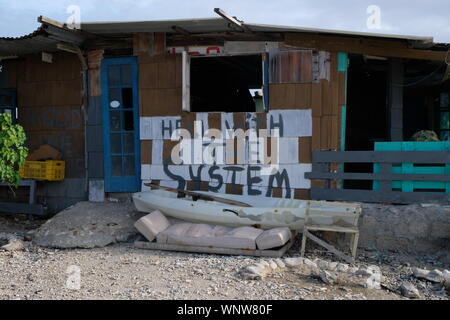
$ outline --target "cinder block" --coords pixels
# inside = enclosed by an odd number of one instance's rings
[[[279,247],[284,245],[290,240],[291,236],[291,231],[287,228],[282,227],[278,228],[275,228],[265,231],[259,235],[256,239],[256,244],[259,250],[264,250]]]
[[[146,239],[151,242],[163,231],[167,229],[170,225],[170,223],[164,215],[160,211],[156,210],[149,214],[136,221],[134,225],[139,232],[143,234]]]
[[[103,202],[105,199],[104,180],[89,180],[89,201],[96,202]]]

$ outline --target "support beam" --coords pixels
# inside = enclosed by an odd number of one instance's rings
[[[37,20],[39,23],[52,25],[56,27],[63,28],[67,27],[66,26],[66,24],[60,22],[49,18],[44,16],[39,16]]]
[[[389,135],[391,141],[403,141],[403,92],[404,68],[403,63],[401,59],[390,59],[389,64],[389,73],[388,90],[389,94],[388,105],[388,109],[390,128]]]
[[[252,32],[249,27],[245,25],[243,21],[240,21],[236,19],[236,18],[229,15],[225,12],[219,8],[215,8],[214,11],[216,13],[226,20],[239,29],[244,32]]]
[[[82,70],[85,71],[88,69],[87,63],[82,51],[79,47],[69,45],[60,43],[57,44],[57,49],[68,52],[72,53],[77,54],[82,66]]]
[[[181,27],[175,25],[171,27],[174,31],[185,36],[189,36],[191,33],[185,29]]]
[[[359,37],[347,37],[335,35],[331,36],[317,33],[285,33],[285,45],[300,48],[320,50],[336,52],[343,52],[376,56],[387,57],[417,59],[439,61],[445,61],[447,55],[447,51],[437,51],[416,49],[408,40],[400,39],[374,39]]]

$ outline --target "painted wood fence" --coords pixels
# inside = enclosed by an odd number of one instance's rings
[[[416,202],[423,203],[437,202],[450,203],[450,194],[436,188],[445,186],[445,191],[450,181],[450,174],[446,169],[450,163],[450,151],[446,150],[414,151],[313,151],[312,173],[305,173],[305,178],[313,180],[325,180],[323,188],[311,187],[311,198],[315,200],[350,201],[373,202],[406,203],[412,203]],[[348,189],[334,189],[330,187],[333,180],[370,180],[376,182],[372,190]],[[332,164],[343,164],[345,163],[371,163],[375,165],[374,172],[358,173],[343,172],[342,165],[337,166]],[[415,191],[417,189],[434,189],[435,192],[425,191],[421,192]],[[403,165],[410,169],[412,165],[415,170],[401,170]],[[407,182],[403,190],[402,182]],[[410,182],[414,182],[412,190]],[[425,163],[429,167],[422,167]]]

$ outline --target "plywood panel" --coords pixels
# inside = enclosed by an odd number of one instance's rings
[[[310,198],[310,190],[308,189],[294,189],[294,199],[305,200],[311,199]]]
[[[140,89],[147,88],[157,88],[158,84],[158,64],[156,63],[144,63],[139,65],[139,85]]]
[[[312,163],[312,137],[300,137],[299,139],[298,137],[299,149],[299,160],[298,158],[299,163]]]
[[[175,59],[167,59],[167,61],[160,63],[158,63],[158,73],[157,78],[158,84],[158,88],[177,88],[175,75],[176,73],[176,66]]]
[[[209,128],[219,130],[221,130],[221,113],[209,113],[208,116],[208,124]]]
[[[226,193],[229,194],[242,195],[243,193],[243,186],[239,184],[226,184]]]
[[[312,113],[313,117],[320,117],[322,114],[322,90],[321,83],[314,83],[312,84],[311,85],[311,105]]]
[[[152,154],[152,140],[142,140],[141,143],[141,163],[144,164],[151,164]]]
[[[321,86],[321,90],[322,110],[322,114],[325,115],[332,115],[333,113],[332,98],[332,93],[331,84],[329,81],[325,80],[321,80],[320,82]]]
[[[171,155],[172,151],[179,143],[179,141],[164,140],[163,143],[163,161],[170,161],[167,163],[172,164],[173,164]]]
[[[320,136],[320,149],[323,150],[328,150],[331,148],[330,143],[332,131],[331,125],[332,126],[331,116],[326,115],[321,117],[320,122],[320,131],[321,129]]]
[[[141,89],[142,95],[142,114],[139,116],[173,116],[177,115],[181,113],[181,88],[174,88],[172,89]]]

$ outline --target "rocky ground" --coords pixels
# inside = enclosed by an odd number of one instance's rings
[[[317,299],[355,300],[376,299],[410,299],[403,296],[399,289],[402,284],[414,285],[421,299],[450,300],[450,294],[441,284],[418,278],[413,275],[413,268],[418,267],[426,269],[450,269],[449,252],[426,255],[409,255],[399,252],[359,251],[358,266],[376,265],[380,267],[383,276],[380,290],[369,289],[358,286],[335,284],[326,284],[319,279],[307,275],[294,268],[285,269],[271,273],[260,280],[244,280],[239,273],[243,268],[266,259],[238,256],[226,256],[180,253],[135,249],[131,243],[112,244],[101,248],[79,249],[52,249],[40,247],[26,240],[23,250],[8,251],[0,248],[0,299],[258,299]],[[27,239],[27,233],[44,222],[43,220],[29,221],[17,216],[0,215],[0,242],[7,243],[4,235],[9,234],[23,235]],[[309,259],[320,258],[326,261],[336,261],[335,257],[313,247],[309,247],[306,254]],[[71,281],[78,270],[80,271],[80,289],[74,288]],[[292,257],[298,256],[298,242],[287,254]]]

